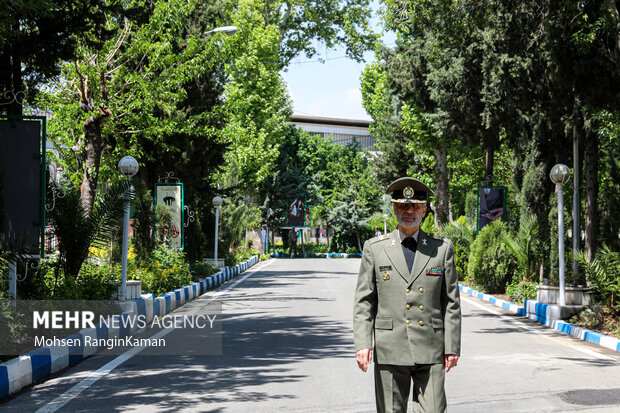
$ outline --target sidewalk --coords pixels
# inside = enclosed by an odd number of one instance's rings
[[[12,394],[53,374],[63,370],[83,359],[92,355],[96,354],[97,350],[90,350],[84,346],[60,346],[40,347],[39,348],[0,364],[0,399]],[[187,286],[182,287],[158,297],[153,294],[143,294],[141,298],[123,303],[124,308],[122,313],[112,317],[121,319],[143,315],[149,323],[155,316],[162,317],[166,315],[208,291],[216,288],[225,282],[239,275],[258,263],[259,257],[255,255],[248,260],[233,267],[226,267],[221,271]],[[82,329],[79,333],[68,337],[74,338],[88,336],[97,339],[122,338],[139,329],[135,324],[125,328],[107,328],[99,324],[93,328]],[[83,339],[77,342],[83,343]]]
[[[582,340],[590,342],[615,351],[620,352],[620,340],[606,335],[576,326],[561,320],[552,320],[548,318],[549,305],[538,303],[532,300],[525,300],[524,306],[519,306],[515,304],[508,302],[459,284],[459,290],[472,296],[488,302],[504,309],[514,314],[528,317],[560,332]]]

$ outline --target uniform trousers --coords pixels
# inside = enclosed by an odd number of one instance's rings
[[[423,364],[411,366],[404,366],[380,364],[375,364],[375,391],[377,412],[384,413],[405,413],[407,409],[407,403],[411,389],[411,384],[413,380],[413,412],[418,413],[443,413],[447,411],[447,405],[445,393],[445,372],[443,363],[435,364]]]

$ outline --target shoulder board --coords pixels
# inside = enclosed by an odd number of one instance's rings
[[[372,238],[368,241],[373,244],[380,241],[388,240],[390,239],[389,236],[384,235],[380,235],[380,236]]]
[[[442,240],[443,242],[444,238],[440,236],[436,233],[434,235],[433,233],[433,238],[438,240]]]

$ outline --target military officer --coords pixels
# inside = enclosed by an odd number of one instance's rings
[[[420,181],[410,177],[403,177],[390,184],[385,193],[391,193],[394,210],[399,226],[394,232],[365,241],[354,301],[354,338],[358,367],[365,372],[374,355],[375,392],[377,412],[405,412],[413,381],[413,406],[415,412],[446,412],[446,403],[444,385],[445,373],[457,365],[460,353],[461,317],[458,280],[454,262],[454,249],[450,240],[427,234],[419,228],[427,209],[426,204],[429,195],[434,195],[433,191]]]

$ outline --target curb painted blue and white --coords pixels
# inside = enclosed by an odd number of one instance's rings
[[[526,300],[522,307],[508,302],[459,284],[459,290],[470,295],[505,309],[514,314],[520,315],[541,323],[560,332],[582,340],[596,344],[612,350],[620,352],[620,340],[616,338],[604,335],[566,322],[561,320],[554,320],[549,316],[553,306],[546,304],[538,303],[532,300]]]
[[[323,258],[321,257],[328,258],[358,258],[362,257],[362,253],[309,253],[305,253],[303,258]],[[276,258],[289,258],[288,254],[276,252],[273,256]]]
[[[39,348],[0,364],[0,399],[17,392],[25,387],[37,382],[49,375],[58,372],[83,359],[98,352],[82,346],[52,346]],[[188,302],[217,287],[255,265],[259,260],[258,256],[253,256],[248,260],[233,267],[226,267],[221,271],[192,284],[175,290],[158,297],[151,293],[142,295],[142,297],[122,304],[122,313],[113,317],[120,319],[137,315],[146,316],[147,323],[153,320],[154,315],[164,316]],[[100,323],[93,328],[83,329],[79,333],[67,337],[67,339],[73,338],[80,339],[72,342],[84,343],[83,337],[88,336],[99,339],[123,338],[138,329],[136,324],[132,324],[126,328],[108,328]]]

